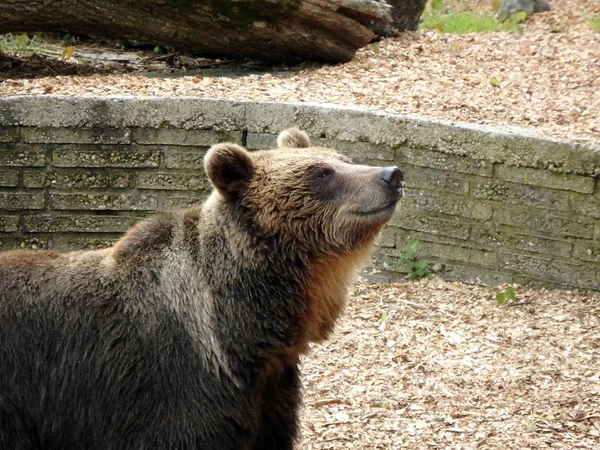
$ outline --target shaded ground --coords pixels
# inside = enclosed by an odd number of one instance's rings
[[[357,285],[346,314],[340,322],[334,337],[328,343],[314,347],[311,355],[305,358],[303,366],[306,406],[303,419],[303,449],[479,449],[483,450],[558,449],[600,449],[600,293],[540,290],[534,291],[516,286],[517,303],[511,306],[498,305],[492,289],[435,280],[430,282],[375,286]]]
[[[525,24],[523,33],[486,33],[453,35],[424,31],[408,33],[370,45],[359,51],[353,61],[335,66],[309,64],[296,67],[262,67],[257,62],[208,60],[176,54],[157,55],[150,52],[118,51],[121,64],[111,64],[108,49],[92,44],[77,44],[72,57],[53,69],[47,69],[48,59],[27,61],[25,67],[12,67],[7,63],[0,71],[0,95],[77,94],[86,95],[187,96],[273,101],[312,101],[361,106],[395,113],[487,124],[513,125],[535,129],[542,134],[589,143],[600,142],[600,33],[594,32],[588,21],[600,13],[600,0],[551,0],[552,11],[538,14]],[[482,0],[463,0],[462,4],[489,11],[491,2]],[[51,51],[55,60],[61,53],[59,48]],[[81,75],[90,76],[68,76],[74,70]]]

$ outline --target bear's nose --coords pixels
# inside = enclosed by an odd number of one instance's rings
[[[382,169],[380,173],[380,180],[387,185],[390,189],[394,191],[400,196],[402,196],[402,187],[403,175],[399,168],[395,166],[390,166]]]

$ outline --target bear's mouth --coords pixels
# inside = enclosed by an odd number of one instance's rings
[[[370,216],[379,214],[385,212],[391,212],[393,211],[398,199],[395,199],[379,207],[362,210],[358,210],[354,212],[356,215],[363,216]]]

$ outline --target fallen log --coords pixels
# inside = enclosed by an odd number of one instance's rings
[[[383,0],[116,0],[1,0],[0,5],[0,33],[15,32],[55,32],[133,40],[150,44],[167,46],[205,56],[244,57],[286,62],[301,59],[306,59],[330,62],[344,62],[350,60],[358,49],[369,43],[377,36],[387,36],[395,30],[414,29],[423,8],[414,4],[425,4],[425,0],[392,0],[394,7]]]

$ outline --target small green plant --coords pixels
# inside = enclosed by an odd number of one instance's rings
[[[518,299],[517,298],[516,294],[513,288],[509,286],[505,289],[501,291],[495,293],[496,301],[497,299],[498,304],[503,305],[509,303],[514,302]]]
[[[0,52],[23,55],[39,54],[43,49],[47,40],[45,36],[41,34],[36,34],[32,37],[30,37],[26,34],[17,35],[9,33],[10,34],[0,35]]]
[[[487,14],[466,9],[459,9],[453,6],[445,7],[442,0],[431,0],[427,5],[421,19],[421,28],[428,30],[435,30],[440,32],[461,34],[474,32],[499,31],[517,32],[522,30],[519,24],[525,19],[520,12],[513,14],[510,19],[505,21],[497,20],[492,13]]]
[[[388,318],[388,314],[387,311],[385,311],[380,314],[380,323],[386,323]]]
[[[430,266],[431,265],[429,261],[425,259],[420,259],[417,257],[417,253],[420,243],[417,239],[409,242],[406,246],[405,249],[398,258],[398,265],[402,266],[407,272],[407,278],[412,279],[419,279],[424,278],[431,279],[433,276]]]
[[[432,0],[429,2],[429,6],[432,10],[437,11],[441,10],[443,7],[443,0]]]
[[[516,25],[523,22],[527,19],[527,13],[524,11],[517,11],[512,13],[508,19],[500,19],[507,23],[507,24]]]
[[[600,33],[600,15],[595,17],[590,20],[590,25],[595,32]]]

